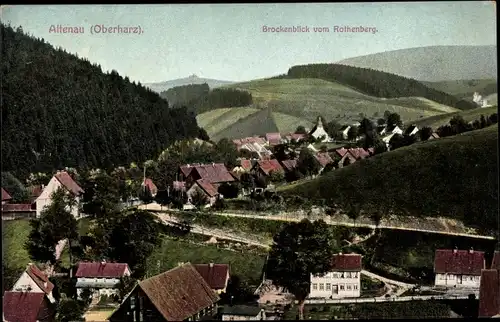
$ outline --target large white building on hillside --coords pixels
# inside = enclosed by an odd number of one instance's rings
[[[75,218],[79,218],[80,216],[79,210],[80,202],[80,198],[84,191],[71,177],[66,171],[58,171],[51,179],[48,184],[44,187],[42,192],[36,200],[36,217],[39,218],[41,214],[45,207],[49,205],[52,201],[52,195],[57,189],[61,188],[65,190],[71,197],[75,199],[75,206],[71,207],[71,209],[68,209]]]

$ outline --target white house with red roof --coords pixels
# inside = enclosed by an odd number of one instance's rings
[[[206,179],[199,179],[187,190],[186,194],[188,197],[188,203],[192,203],[192,198],[196,191],[200,192],[206,196],[208,201],[206,205],[208,207],[212,206],[217,199],[218,194],[219,196],[218,189],[220,185],[211,183]]]
[[[463,287],[480,288],[481,273],[482,269],[486,269],[485,264],[484,252],[480,251],[470,250],[444,249],[438,249],[435,253],[434,267],[435,277],[435,286]]]
[[[53,283],[49,281],[48,277],[35,265],[29,262],[26,269],[15,283],[11,291],[13,292],[44,293],[47,297],[48,300],[52,303],[56,302],[54,297],[52,291],[54,287]]]
[[[332,263],[331,270],[323,275],[321,274],[315,276],[311,273],[310,282],[310,291],[309,298],[335,298],[360,297],[361,284],[361,280],[360,276],[362,268],[362,256],[359,254],[346,254],[338,253],[332,259]]]
[[[145,190],[146,188],[147,187],[150,192],[152,197],[155,197],[158,191],[158,189],[157,187],[152,180],[153,179],[147,178],[145,178],[142,183],[142,186]]]
[[[51,203],[52,199],[51,200],[52,195],[57,189],[62,188],[71,196],[76,200],[76,204],[70,211],[76,219],[80,216],[79,209],[81,195],[83,194],[83,190],[73,179],[66,171],[58,171],[51,179],[48,184],[44,188],[42,192],[36,200],[36,217],[39,218],[43,209]]]
[[[120,278],[132,275],[128,264],[124,263],[98,262],[79,262],[77,271],[75,275],[77,279],[76,288],[78,297],[84,289],[90,289],[100,295],[108,295],[117,294],[118,290],[117,286],[120,282]]]
[[[309,135],[310,136],[314,137],[316,139],[321,139],[321,142],[331,142],[332,140],[324,128],[321,119],[321,117],[318,117],[317,122],[317,123],[310,132]]]

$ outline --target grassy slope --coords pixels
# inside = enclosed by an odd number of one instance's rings
[[[494,79],[481,79],[477,80],[455,80],[435,82],[422,82],[427,86],[443,92],[448,93],[455,96],[459,98],[464,98],[472,101],[473,92],[478,92],[483,95],[488,95],[492,94],[491,89],[497,85],[497,81]]]
[[[326,199],[342,204],[349,201],[358,203],[367,209],[371,209],[370,204],[384,206],[390,203],[396,205],[395,212],[417,216],[434,216],[438,215],[463,220],[466,224],[483,228],[496,227],[496,215],[498,211],[498,147],[498,124],[490,127],[456,136],[418,143],[366,159],[313,180],[304,182],[282,190],[284,195],[297,195],[312,199]]]
[[[148,260],[148,274],[153,275],[157,274],[175,267],[180,262],[190,262],[194,264],[214,262],[215,263],[226,263],[230,265],[231,270],[231,274],[240,276],[241,280],[255,286],[259,286],[263,266],[265,260],[264,256],[247,253],[245,254],[233,251],[218,248],[212,245],[205,246],[192,244],[184,241],[170,239],[166,238],[163,242],[163,245],[155,250]],[[158,270],[158,260],[161,265]]]
[[[459,112],[456,112],[438,115],[420,119],[410,123],[417,124],[418,127],[429,126],[434,129],[436,129],[440,126],[448,124],[452,117],[456,115],[460,115],[467,121],[473,121],[480,118],[481,115],[484,115],[486,117],[494,113],[497,113],[497,106],[493,106],[495,107],[481,108]]]
[[[386,110],[399,113],[404,120],[415,119],[447,113],[455,112],[459,110],[419,97],[405,97],[393,99],[378,98],[363,94],[349,87],[335,82],[331,82],[318,79],[273,79],[269,80],[257,80],[249,82],[227,85],[226,87],[244,90],[251,92],[255,103],[251,107],[228,109],[218,109],[201,114],[197,116],[198,124],[206,130],[210,136],[217,140],[223,137],[234,138],[270,132],[276,129],[283,133],[294,131],[299,124],[310,128],[320,114],[329,120],[335,119],[340,122],[349,122],[358,121],[360,113],[376,118],[382,116]],[[272,110],[272,117],[268,116],[266,121],[266,114],[257,114],[257,109],[267,108]]]

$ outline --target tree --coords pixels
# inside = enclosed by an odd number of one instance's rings
[[[137,209],[132,211],[128,211],[123,218],[112,230],[109,241],[108,257],[117,262],[128,263],[132,271],[132,276],[139,278],[143,277],[146,271],[146,260],[155,248],[161,244],[161,240],[162,225],[153,214],[147,211]]]
[[[405,144],[405,143],[403,135],[397,133],[393,135],[389,142],[389,144],[391,151],[404,146]]]
[[[322,176],[334,170],[335,169],[335,165],[334,163],[330,163],[326,165],[321,173]]]
[[[387,110],[384,112],[384,119],[387,121],[389,117],[392,113],[391,111]]]
[[[275,284],[284,288],[294,295],[299,304],[299,318],[303,320],[304,302],[310,291],[310,274],[323,274],[331,270],[331,261],[334,255],[338,250],[336,240],[329,226],[322,219],[311,223],[308,219],[304,219],[297,223],[289,223],[278,233],[273,237],[273,244],[270,251],[267,265],[268,269],[268,276]]]
[[[80,321],[84,321],[85,319],[83,316],[85,312],[84,307],[82,302],[74,299],[63,297],[57,305],[56,314],[56,321],[59,322]]]
[[[312,153],[308,148],[304,147],[305,148],[302,148],[298,158],[297,167],[300,172],[305,176],[309,176],[316,175],[319,171],[320,169],[320,165],[316,158],[314,157]]]
[[[395,126],[402,127],[403,123],[399,114],[397,113],[391,113],[391,114],[387,116],[387,125],[391,126]]]
[[[360,214],[360,208],[358,204],[352,204],[354,205],[349,205],[348,208],[347,216],[351,219],[353,220],[354,226],[356,221],[359,218]]]
[[[188,199],[188,197],[185,190],[173,190],[171,193],[171,198],[174,208],[179,209],[183,209],[183,206],[187,203]]]
[[[484,115],[481,115],[480,118],[480,128],[482,128],[486,127],[486,119]]]
[[[238,151],[234,143],[227,138],[223,138],[214,146],[215,154],[213,160],[219,160],[223,162],[226,166],[230,168],[234,168],[237,164]]]
[[[381,118],[377,119],[377,124],[378,126],[382,126],[386,124],[386,119],[384,118]]]
[[[421,141],[425,141],[429,139],[431,136],[433,132],[432,128],[427,126],[422,128],[418,131],[417,135],[419,135]]]
[[[342,137],[337,135],[342,126],[337,121],[333,120],[332,121],[326,124],[325,130],[331,138],[337,139]]]
[[[268,184],[268,178],[265,176],[259,173],[254,178],[255,186],[258,188],[267,188]]]
[[[155,197],[155,201],[159,204],[163,206],[169,205],[170,204],[172,200],[170,196],[169,195],[169,191],[167,190],[159,190],[156,195]]]
[[[47,259],[49,251],[53,248],[55,252],[55,247],[60,240],[69,239],[69,241],[78,239],[78,231],[77,222],[70,210],[76,206],[76,202],[64,189],[60,188],[52,193],[51,198],[51,203],[44,208],[39,219],[34,219],[30,236],[32,239],[28,239],[25,245],[32,259],[39,260],[50,260],[53,264],[55,261],[55,257]],[[36,243],[41,243],[37,247]]]
[[[119,210],[120,198],[119,186],[118,181],[103,170],[97,170],[82,175],[81,185],[84,191],[82,201],[83,205],[82,209],[84,213],[92,218],[108,222]]]
[[[295,168],[291,171],[287,171],[285,174],[285,179],[287,182],[291,182],[299,180],[303,178],[303,174],[296,168]]]
[[[375,143],[374,148],[374,155],[382,153],[387,152],[387,145],[381,140],[379,140]]]
[[[191,198],[191,203],[197,208],[207,205],[209,203],[209,199],[205,193],[199,188],[198,188],[192,193]]]
[[[269,180],[274,183],[279,183],[284,181],[284,172],[282,171],[276,170],[272,170],[269,175]]]
[[[384,209],[378,209],[375,207],[372,211],[370,215],[370,218],[374,223],[377,229],[378,229],[379,226],[385,214],[383,210]]]
[[[358,133],[361,135],[368,135],[372,132],[374,131],[375,127],[371,120],[367,119],[368,118],[363,118],[360,122],[360,124],[358,128]]]
[[[132,291],[132,290],[135,286],[137,284],[137,280],[134,278],[130,276],[123,276],[122,278],[121,276],[119,283],[117,287],[119,292],[119,296],[120,302],[122,302],[127,294]]]
[[[222,211],[228,208],[227,207],[227,206],[224,199],[218,196],[215,201],[213,206],[212,207],[213,209],[218,211]]]
[[[273,154],[275,158],[279,161],[281,161],[289,159],[288,154],[287,156],[288,144],[278,144],[280,145],[276,145],[273,149]]]
[[[148,204],[154,201],[154,199],[150,190],[149,187],[144,185],[144,186],[141,187],[139,197],[143,203]]]
[[[218,193],[222,195],[225,198],[230,199],[237,198],[240,190],[237,184],[234,184],[224,183],[218,187]]]
[[[351,126],[348,131],[347,135],[348,139],[348,140],[355,141],[358,135],[358,127],[356,126]]]
[[[494,113],[492,114],[487,118],[491,121],[492,124],[494,124],[498,123],[498,114],[496,113]]]
[[[319,150],[321,151],[319,152],[325,153],[329,150],[328,149],[327,145],[321,145]]]
[[[296,128],[295,133],[298,134],[307,134],[307,132],[304,126],[300,125]]]

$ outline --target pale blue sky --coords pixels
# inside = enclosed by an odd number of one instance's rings
[[[392,3],[250,4],[233,4],[108,5],[10,6],[2,7],[2,21],[16,27],[21,25],[25,31],[48,42],[100,64],[104,70],[116,69],[121,75],[143,83],[164,81],[196,74],[200,77],[234,81],[243,81],[286,73],[289,67],[298,64],[335,62],[346,58],[384,51],[431,45],[496,45],[496,16],[494,4],[486,1],[451,2]],[[95,24],[103,24],[107,26],[141,26],[143,34],[90,34],[90,27]],[[312,33],[312,26],[332,28],[336,25],[376,27],[379,32],[375,33]],[[273,26],[310,26],[311,33],[262,33],[262,25]],[[60,34],[48,33],[51,25],[85,27],[85,34]]]

